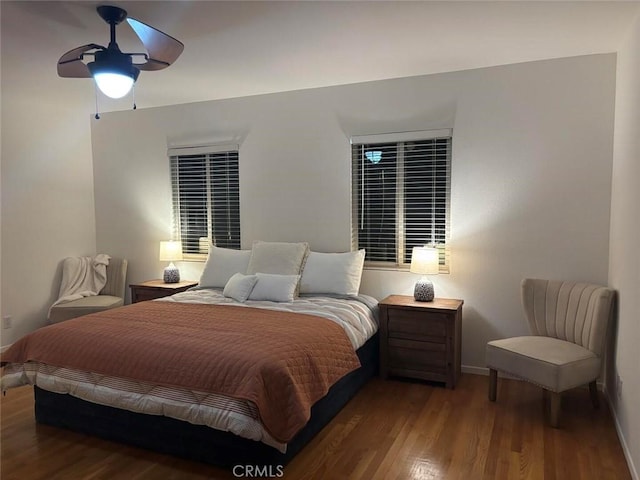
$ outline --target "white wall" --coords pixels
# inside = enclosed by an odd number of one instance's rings
[[[237,141],[240,145],[240,170],[242,243],[247,249],[253,240],[309,241],[315,251],[342,251],[350,248],[350,135],[449,127],[454,128],[452,186],[452,273],[434,278],[437,295],[464,299],[463,332],[463,365],[484,367],[484,347],[486,340],[526,332],[519,299],[520,280],[526,275],[607,283],[615,72],[615,55],[597,55],[368,83],[108,114],[92,124],[98,250],[130,259],[130,282],[160,277],[163,266],[157,259],[159,241],[170,236],[171,211],[167,145],[173,143]],[[408,273],[365,271],[362,290],[379,298],[391,293],[411,293],[415,277]],[[182,278],[198,279],[202,264],[182,262]]]
[[[93,190],[93,177],[89,115],[93,106],[90,86],[58,78],[54,58],[51,64],[36,64],[24,46],[32,46],[31,31],[51,29],[50,24],[22,8],[20,4],[2,2],[1,54],[2,70],[2,108],[1,185],[2,251],[1,282],[2,315],[12,315],[14,326],[10,329],[0,329],[1,343],[4,347],[25,334],[45,325],[48,308],[57,297],[60,278],[60,262],[65,256],[95,254],[95,228]],[[59,50],[65,52],[64,40],[60,37]]]
[[[612,402],[620,435],[634,478],[639,479],[638,470],[640,466],[640,413],[637,408],[640,403],[640,376],[638,372],[638,347],[640,340],[640,226],[640,120],[640,52],[640,16],[635,23],[618,55],[617,72],[612,192],[609,278],[611,286],[617,289],[619,296],[617,323],[617,341],[615,345],[615,363],[608,373],[607,389]],[[615,379],[616,371],[622,380],[622,388],[617,393]]]

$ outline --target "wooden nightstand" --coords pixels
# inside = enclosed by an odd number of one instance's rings
[[[391,295],[380,302],[380,376],[386,379],[390,375],[416,378],[433,381],[444,382],[447,388],[454,388],[461,373],[461,328],[462,300],[436,298],[431,302],[416,302],[412,296]]]
[[[183,281],[176,283],[166,283],[162,280],[152,280],[137,284],[130,284],[131,294],[131,302],[135,303],[143,301],[151,300],[168,296],[185,291],[190,288],[197,285],[199,282],[191,281]]]

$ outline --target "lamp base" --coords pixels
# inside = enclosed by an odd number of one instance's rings
[[[416,282],[414,290],[414,300],[422,302],[428,302],[433,301],[434,297],[434,288],[433,283],[429,280],[424,278]]]
[[[179,270],[177,267],[173,266],[169,266],[164,269],[163,278],[164,283],[178,283],[180,280],[180,275]]]

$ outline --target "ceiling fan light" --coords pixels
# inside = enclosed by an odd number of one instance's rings
[[[102,93],[111,98],[116,99],[121,98],[128,94],[134,84],[134,80],[132,77],[125,74],[110,72],[100,72],[93,75],[98,88],[102,91]]]
[[[116,99],[124,97],[130,91],[140,72],[138,68],[133,65],[130,56],[122,53],[115,47],[102,51],[95,52],[95,61],[88,64],[87,66],[98,87],[106,96]]]

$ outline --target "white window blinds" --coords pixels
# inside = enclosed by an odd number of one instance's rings
[[[365,248],[367,266],[400,267],[410,265],[412,248],[429,244],[437,246],[440,250],[440,264],[442,272],[448,272],[449,258],[448,252],[451,161],[451,130],[428,131],[352,137],[352,242],[354,248]]]
[[[182,242],[184,256],[208,254],[208,241],[219,247],[240,249],[239,177],[238,156],[238,146],[219,146],[169,148],[175,234]]]

